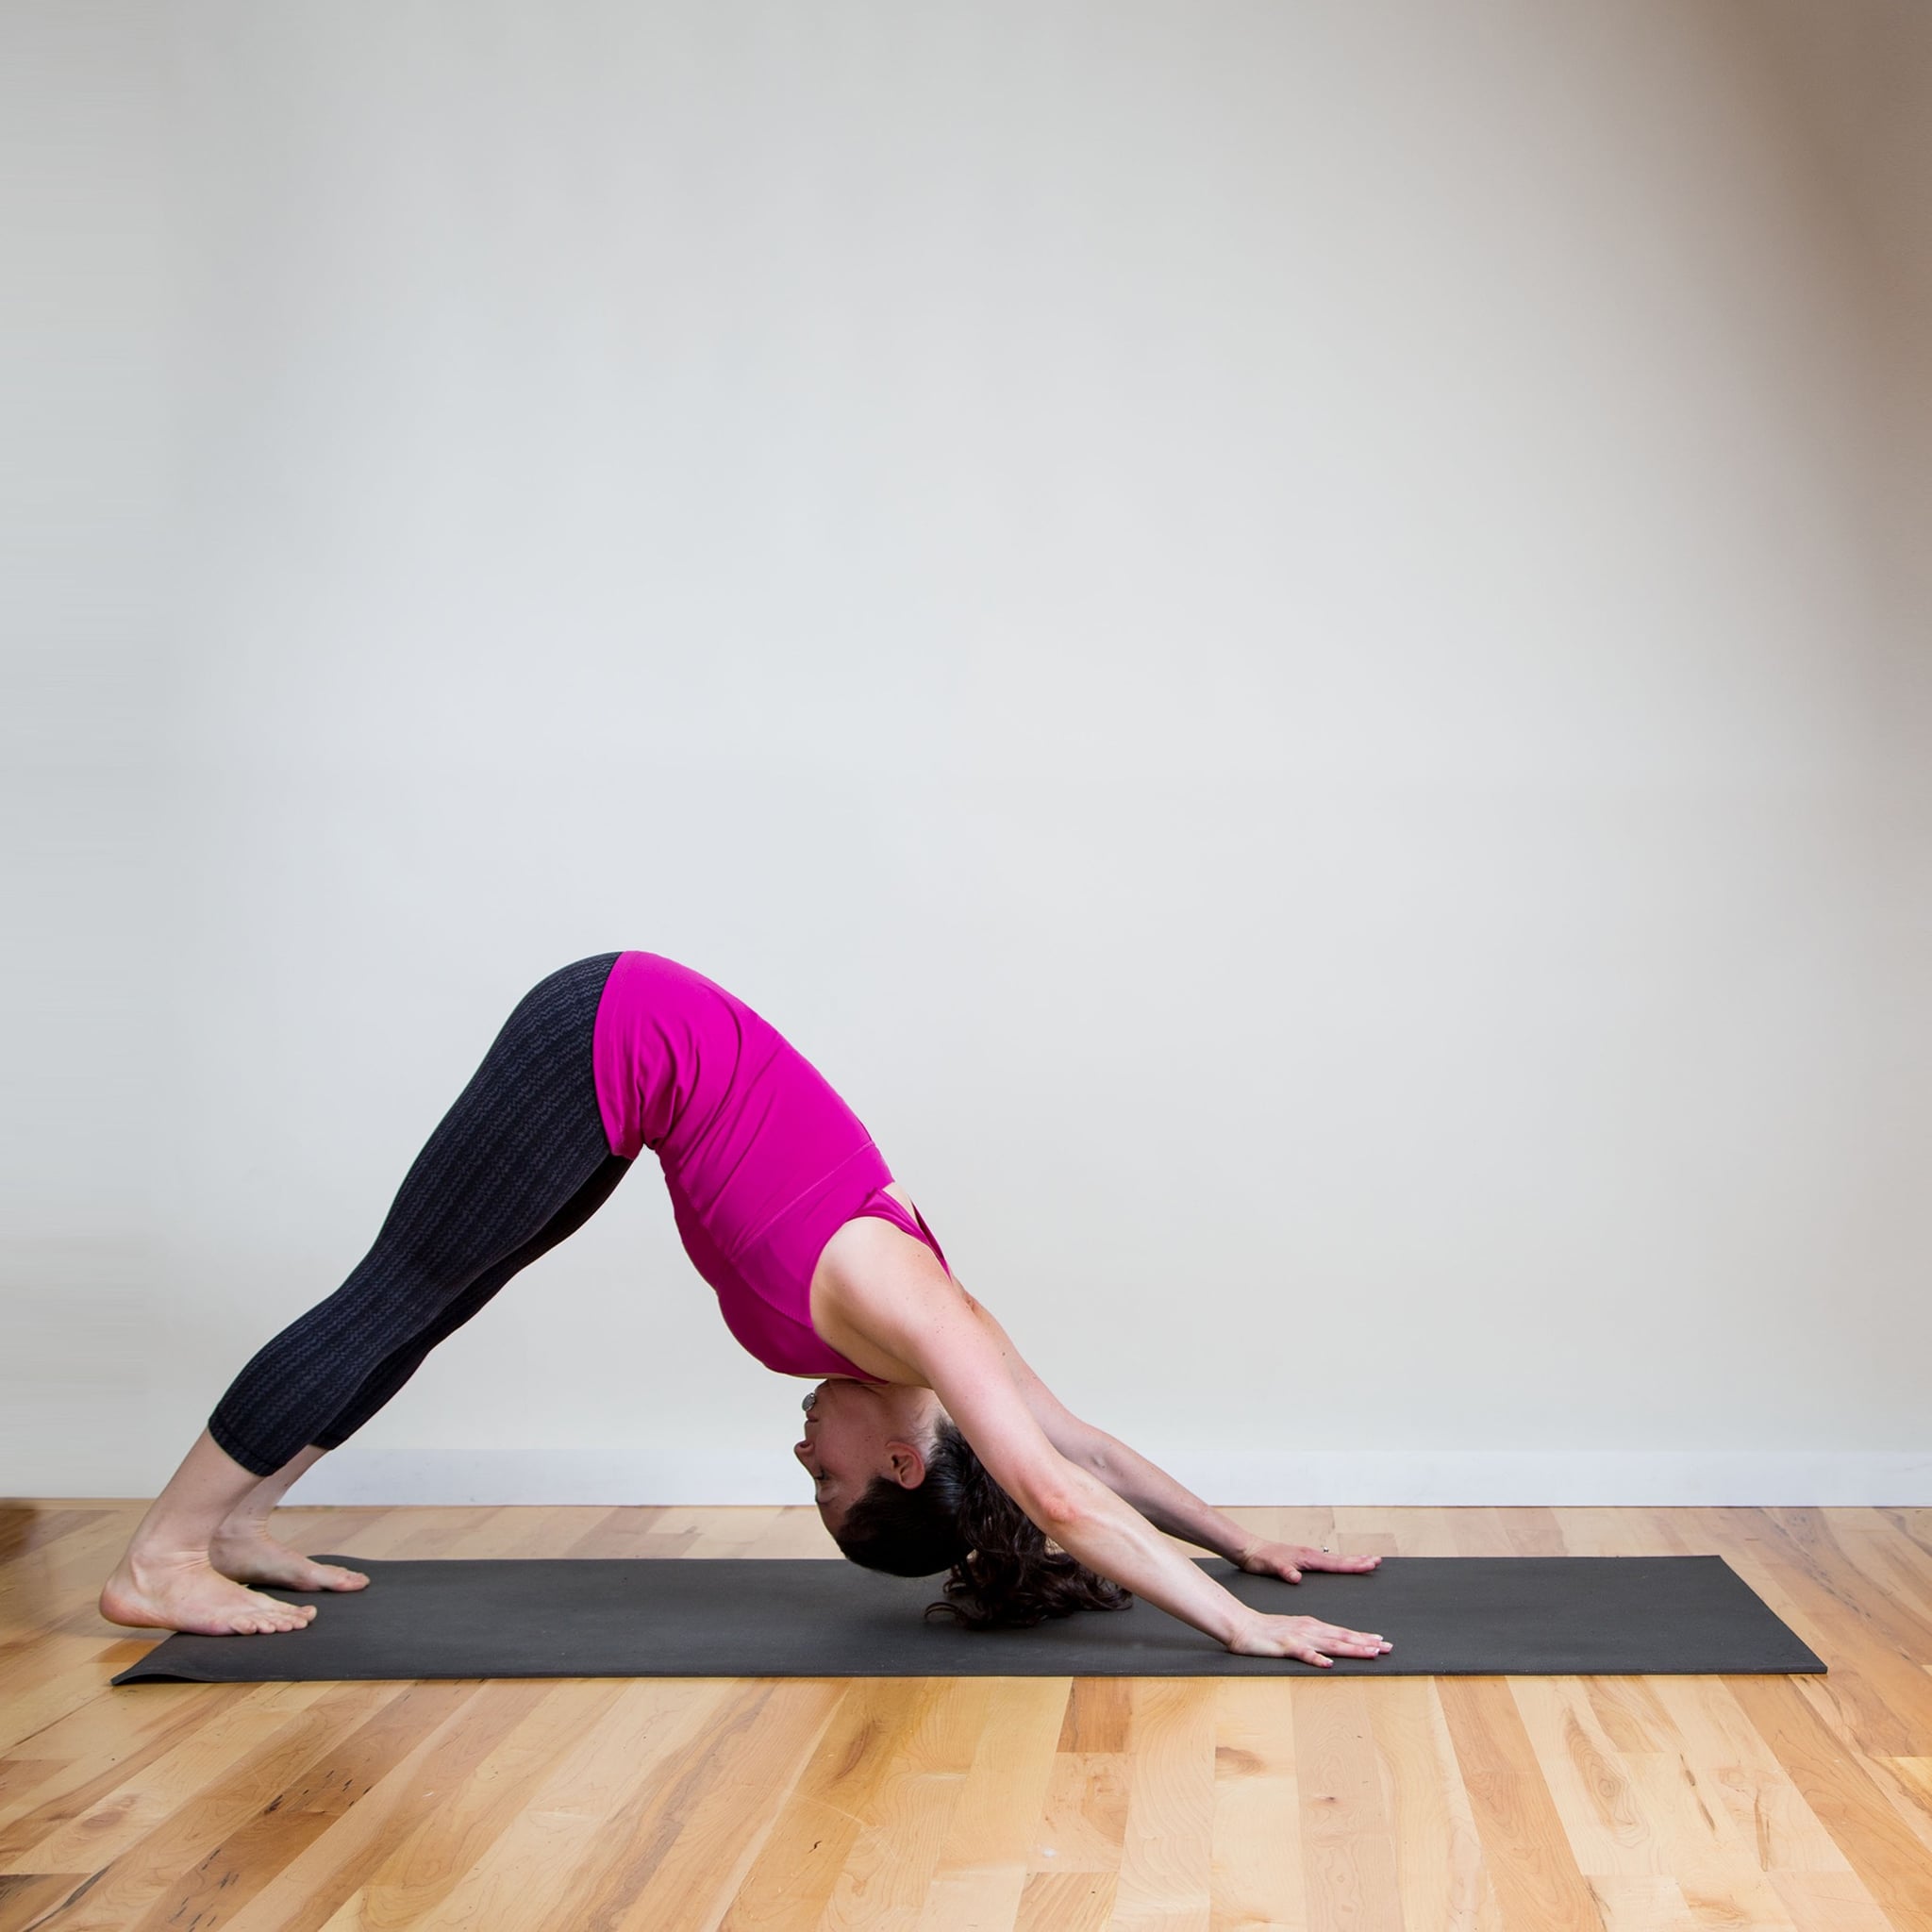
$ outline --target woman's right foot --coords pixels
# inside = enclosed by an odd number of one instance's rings
[[[305,1627],[315,1616],[315,1607],[292,1605],[250,1589],[218,1573],[205,1556],[137,1561],[125,1556],[103,1588],[99,1602],[101,1616],[115,1624],[206,1635],[259,1634]]]

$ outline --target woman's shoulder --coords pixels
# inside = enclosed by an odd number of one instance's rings
[[[812,1327],[826,1342],[872,1374],[911,1386],[928,1385],[929,1376],[908,1354],[906,1341],[962,1318],[976,1319],[977,1309],[927,1246],[890,1221],[876,1216],[860,1216],[845,1222],[826,1243],[812,1275],[808,1302]]]

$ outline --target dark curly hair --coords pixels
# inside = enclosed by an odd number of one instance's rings
[[[948,1614],[969,1628],[1024,1627],[1083,1610],[1118,1610],[1132,1607],[1134,1593],[1048,1544],[1048,1539],[991,1476],[955,1423],[942,1415],[937,1423],[923,1481],[910,1489],[878,1474],[846,1513],[835,1537],[845,1557],[865,1567],[902,1576],[920,1576],[952,1566],[941,1598],[926,1606],[924,1615]]]

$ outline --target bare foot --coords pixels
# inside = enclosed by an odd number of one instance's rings
[[[209,1555],[213,1568],[223,1575],[245,1584],[267,1585],[302,1591],[356,1591],[367,1586],[368,1574],[337,1565],[319,1563],[272,1538],[263,1524],[251,1529],[222,1526],[212,1539]]]
[[[206,1557],[191,1557],[137,1561],[125,1556],[100,1593],[99,1609],[106,1620],[125,1625],[160,1628],[203,1635],[257,1634],[305,1627],[315,1615],[315,1606],[294,1606],[249,1589],[215,1571]]]

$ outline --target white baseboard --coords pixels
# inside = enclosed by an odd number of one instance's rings
[[[1178,1479],[1218,1507],[1315,1505],[1372,1507],[1932,1507],[1932,1450],[1921,1452],[1283,1452],[1179,1456],[1166,1465]],[[776,1452],[708,1450],[687,1460],[580,1451],[358,1449],[353,1442],[317,1466],[290,1492],[292,1505],[591,1505],[765,1506],[809,1503],[809,1482]]]

